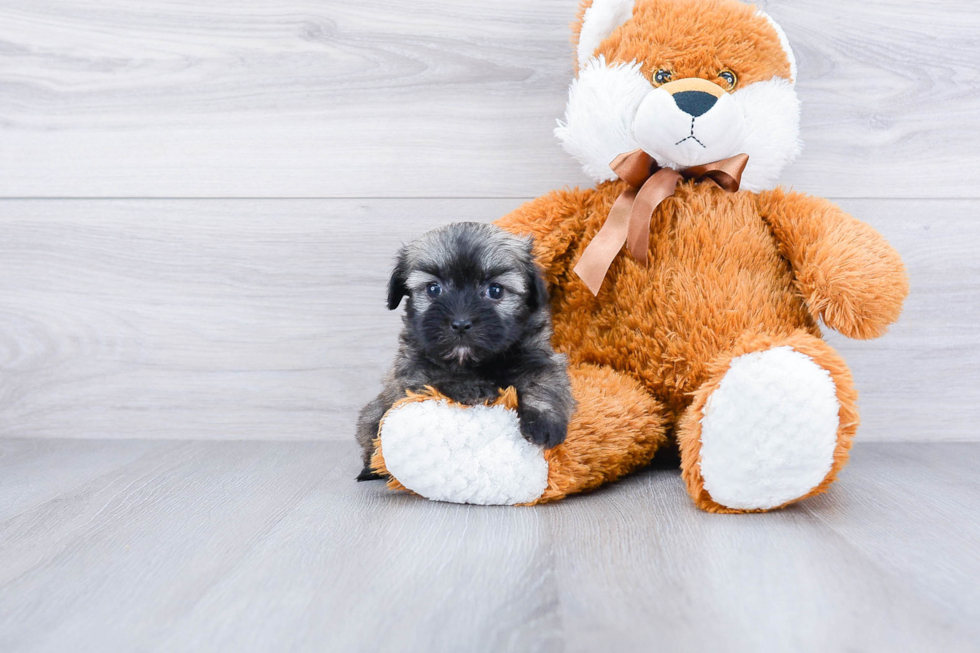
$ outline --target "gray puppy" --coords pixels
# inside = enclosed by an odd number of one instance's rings
[[[495,226],[481,223],[455,223],[427,233],[400,250],[388,288],[388,308],[393,311],[407,297],[399,348],[393,368],[384,379],[384,390],[360,412],[356,437],[363,450],[364,468],[357,480],[380,478],[370,470],[370,459],[382,416],[409,390],[420,391],[428,384],[459,403],[478,404],[498,396],[499,388],[516,387],[521,433],[530,441],[550,448],[564,441],[575,404],[571,394],[566,357],[553,351],[550,342],[552,331],[547,289],[531,253],[533,241],[510,234]]]

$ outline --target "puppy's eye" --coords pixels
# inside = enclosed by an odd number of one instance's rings
[[[426,287],[426,293],[428,297],[433,298],[438,297],[442,293],[442,289],[440,284],[432,282],[434,283],[429,283]]]
[[[493,300],[499,300],[503,295],[504,291],[503,287],[499,284],[494,283],[489,285],[486,291],[486,296]]]
[[[658,86],[666,83],[670,82],[672,78],[672,74],[670,71],[663,69],[658,69],[654,75],[654,81]]]
[[[736,74],[728,70],[723,70],[718,75],[723,81],[728,90],[733,90],[737,84],[738,79]]]

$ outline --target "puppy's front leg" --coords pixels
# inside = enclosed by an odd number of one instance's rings
[[[396,383],[394,379],[387,379],[383,391],[362,409],[359,415],[356,428],[356,438],[361,447],[364,466],[356,480],[361,481],[376,480],[384,478],[371,470],[370,462],[374,449],[374,440],[377,436],[382,418],[400,396],[404,396],[404,392],[401,388],[401,384]]]
[[[495,382],[481,379],[457,379],[442,383],[436,382],[436,388],[455,402],[468,405],[478,405],[496,399],[499,395],[499,388]]]
[[[517,384],[518,396],[518,407],[521,431],[525,438],[534,443],[550,448],[562,443],[567,435],[568,425],[575,406],[573,399],[564,356],[555,354],[538,372],[525,375]]]

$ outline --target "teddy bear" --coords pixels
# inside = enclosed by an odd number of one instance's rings
[[[382,422],[372,465],[395,487],[437,500],[482,504],[538,504],[599,487],[646,465],[660,449],[676,446],[686,490],[699,508],[713,512],[758,512],[782,507],[825,491],[845,464],[859,420],[852,375],[842,357],[822,339],[819,321],[851,339],[879,338],[898,317],[909,287],[901,258],[877,232],[828,201],[777,187],[779,173],[801,152],[795,57],[784,32],[765,12],[736,0],[583,0],[573,30],[577,71],[556,136],[596,185],[555,191],[529,202],[496,223],[504,229],[534,238],[535,255],[548,283],[554,322],[553,347],[567,355],[576,407],[565,442],[547,451],[521,439],[513,391],[484,406],[460,406],[434,392],[412,395],[394,405]]]

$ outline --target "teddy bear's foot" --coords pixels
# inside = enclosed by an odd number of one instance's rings
[[[510,389],[491,406],[462,407],[434,391],[409,396],[394,405],[383,420],[370,468],[389,477],[389,488],[409,490],[432,500],[490,505],[536,504],[559,500],[568,495],[591,490],[647,464],[667,438],[663,407],[636,380],[611,369],[581,363],[568,368],[577,405],[564,443],[546,450],[525,440],[520,433],[516,392]]]
[[[740,347],[713,367],[713,377],[700,389],[678,428],[685,482],[699,507],[716,512],[760,511],[781,507],[825,490],[846,461],[848,448],[857,426],[856,397],[849,372],[841,359],[826,343],[804,332],[785,338],[755,337],[744,341]]]
[[[521,436],[517,412],[503,405],[465,407],[453,404],[447,400],[429,399],[408,402],[394,408],[385,416],[380,433],[383,462],[387,471],[403,487],[429,499],[449,502],[488,505],[509,505],[532,502],[541,497],[547,486],[549,469],[542,447],[530,443]]]

